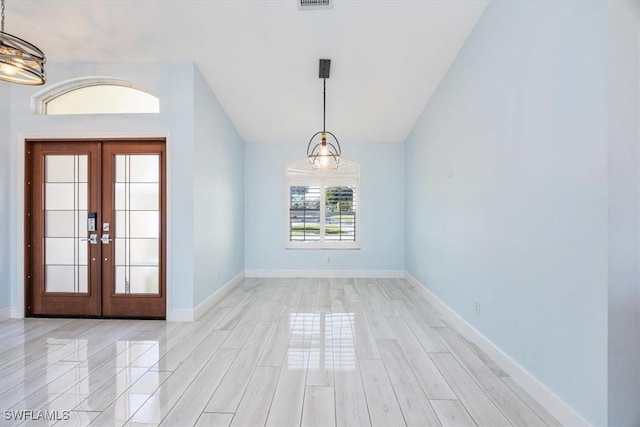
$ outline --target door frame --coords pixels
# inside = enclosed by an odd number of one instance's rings
[[[30,202],[27,180],[31,173],[31,164],[28,158],[26,147],[28,141],[51,142],[163,142],[165,147],[164,178],[164,233],[164,244],[165,316],[166,321],[183,319],[173,319],[177,315],[171,311],[173,295],[172,278],[172,256],[171,233],[172,229],[171,214],[171,173],[170,136],[156,133],[148,134],[128,134],[111,135],[103,137],[92,135],[58,135],[54,137],[50,135],[45,136],[37,134],[19,134],[16,152],[16,172],[17,180],[15,188],[16,192],[15,198],[17,211],[16,238],[16,275],[15,282],[17,289],[17,301],[12,302],[12,310],[11,317],[22,318],[31,316],[29,306],[31,302],[31,286],[27,279],[30,262],[30,248],[26,246],[30,236],[30,229],[27,215]]]

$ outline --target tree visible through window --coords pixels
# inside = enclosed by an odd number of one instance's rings
[[[356,238],[356,233],[355,190],[355,186],[331,186],[325,188],[325,207],[326,205],[325,225],[326,239],[336,241],[350,241],[355,242]]]

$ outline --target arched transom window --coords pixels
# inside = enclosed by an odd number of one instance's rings
[[[82,114],[124,114],[147,113],[159,113],[159,98],[130,82],[122,80],[107,78],[90,78],[70,81],[55,86],[36,96],[37,109],[39,113],[47,115]]]

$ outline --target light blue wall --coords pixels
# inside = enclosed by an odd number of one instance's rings
[[[608,327],[609,405],[609,426],[640,426],[640,240],[640,196],[639,125],[640,113],[639,98],[640,92],[639,42],[640,2],[634,1],[609,2],[609,141],[608,151],[609,257]]]
[[[593,424],[607,424],[607,153],[607,6],[604,1],[505,2],[491,2],[406,141],[406,270]],[[474,314],[474,301],[480,302],[481,315]]]
[[[197,305],[244,269],[244,142],[229,119],[210,87],[196,67],[194,71],[194,129],[195,133],[194,182],[194,304]]]
[[[11,85],[8,83],[0,82],[0,310],[6,309],[10,310],[11,304],[11,287],[9,258],[11,250],[10,235],[10,190],[12,159],[11,158],[11,123],[10,90]],[[5,315],[9,315],[8,311]]]
[[[132,81],[151,91],[161,99],[161,114],[62,116],[46,116],[33,114],[30,108],[31,96],[44,88],[13,85],[11,92],[11,137],[1,143],[9,145],[9,161],[13,165],[9,179],[2,174],[2,185],[9,189],[9,218],[2,218],[3,224],[8,220],[10,235],[2,238],[9,240],[9,274],[0,278],[3,282],[8,281],[12,296],[11,305],[19,310],[22,306],[22,275],[23,269],[21,240],[23,231],[22,213],[19,209],[23,200],[22,189],[24,137],[72,137],[89,138],[93,137],[168,136],[168,196],[169,224],[168,246],[170,250],[168,262],[168,283],[171,288],[171,305],[168,309],[193,309],[193,190],[193,139],[193,74],[194,63],[188,62],[164,62],[160,63],[47,63],[48,82],[46,87],[73,78],[93,76],[110,76]]]
[[[307,250],[285,249],[285,165],[305,157],[307,144],[303,141],[295,144],[247,143],[245,147],[245,269],[250,270],[404,270],[404,174],[403,170],[404,152],[403,143],[354,143],[342,142],[343,157],[361,164],[361,250]]]

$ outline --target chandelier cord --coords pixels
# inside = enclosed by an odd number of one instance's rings
[[[4,32],[5,16],[5,1],[3,0],[1,0],[1,4],[0,8],[1,12],[0,13],[1,17],[0,32]]]

